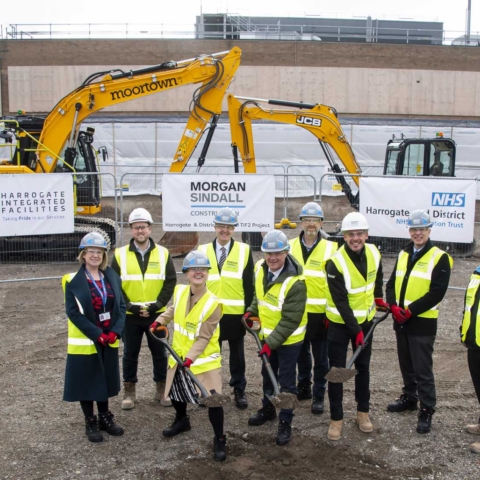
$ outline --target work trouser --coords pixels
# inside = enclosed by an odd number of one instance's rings
[[[478,401],[480,404],[480,349],[472,349],[468,348],[468,365],[470,373],[475,390]]]
[[[404,384],[403,393],[419,399],[422,406],[434,408],[436,404],[436,393],[433,370],[433,347],[435,339],[435,335],[430,335],[426,336],[404,333],[396,330],[397,348],[398,358],[401,372]]]
[[[246,386],[245,369],[246,370],[244,348],[244,336],[226,340],[229,346],[229,365],[230,377],[229,386],[235,389],[245,390]],[[220,342],[220,348],[222,348],[222,342]]]
[[[328,342],[327,338],[309,340],[305,339],[302,345],[298,359],[298,384],[311,384],[312,374],[312,354],[313,356],[313,396],[317,398],[324,398],[326,387],[326,382],[325,375],[329,372],[328,351]]]
[[[145,325],[133,323],[129,323],[127,318],[124,333],[122,339],[124,343],[123,364],[123,377],[125,382],[137,382],[138,359],[142,344],[143,336],[146,335],[149,349],[151,350],[153,365],[153,380],[156,382],[165,382],[168,363],[167,353],[165,347],[159,342],[153,339],[148,333],[149,325]]]
[[[290,393],[294,395],[297,395],[296,376],[296,366],[301,347],[303,342],[299,342],[291,345],[283,345],[272,351],[269,360],[276,379],[280,386],[280,392]],[[273,395],[273,385],[266,369],[262,361],[263,391],[265,396],[262,401],[265,407],[270,402],[265,395]],[[293,418],[293,413],[294,409],[280,409],[279,421],[285,421],[290,424]]]
[[[356,351],[355,341],[346,325],[330,322],[328,333],[328,355],[330,367],[345,368],[346,364],[349,344],[352,344],[353,351]],[[360,354],[355,363],[355,367],[358,373],[355,377],[355,399],[357,403],[357,411],[362,412],[369,412],[370,390],[369,388],[370,376],[369,370],[372,346],[373,335],[363,350]],[[330,405],[331,420],[338,421],[343,419],[343,384],[328,382],[328,393]],[[365,336],[371,328],[371,322],[365,322],[361,326]]]

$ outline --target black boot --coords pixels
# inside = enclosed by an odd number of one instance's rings
[[[87,436],[89,441],[96,443],[103,442],[104,439],[102,433],[98,430],[97,417],[93,416],[94,417],[85,417],[86,431]]]
[[[214,440],[214,460],[217,461],[225,461],[226,457],[226,437],[224,434],[223,436],[218,438],[215,435]]]
[[[290,442],[291,438],[292,438],[291,433],[291,424],[285,421],[279,421],[276,442],[277,445],[282,446]]]
[[[236,388],[234,390],[234,398],[237,408],[242,409],[242,410],[247,408],[248,407],[248,403],[246,398],[245,393],[242,389]]]
[[[324,398],[322,397],[314,397],[312,403],[311,409],[311,413],[316,414],[320,414],[324,413]]]
[[[418,416],[418,421],[416,431],[422,434],[429,433],[431,429],[432,416],[435,412],[435,409],[433,407],[421,406]]]
[[[402,394],[399,398],[394,401],[396,402],[390,403],[387,407],[388,412],[402,412],[408,410],[413,411],[418,409],[418,403],[416,398],[411,396],[407,394]]]
[[[313,395],[312,394],[312,388],[310,383],[299,383],[297,386],[297,399],[300,400],[305,400],[312,399]]]
[[[120,436],[124,434],[124,429],[120,426],[115,423],[114,419],[114,415],[109,411],[105,413],[99,413],[99,429],[106,431],[109,435],[116,436]]]
[[[250,417],[247,423],[252,426],[259,426],[265,424],[269,420],[273,420],[277,418],[275,407],[269,402],[264,406],[255,414]]]
[[[163,430],[162,434],[166,437],[173,437],[181,433],[186,432],[191,430],[191,427],[188,414],[180,419],[176,416],[173,424],[169,427]]]

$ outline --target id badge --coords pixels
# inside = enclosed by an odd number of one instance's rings
[[[110,312],[104,312],[106,313],[99,314],[99,318],[100,322],[104,322],[105,321],[110,320],[111,316],[110,317]]]

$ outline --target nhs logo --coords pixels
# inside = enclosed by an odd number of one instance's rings
[[[432,192],[432,206],[445,207],[465,207],[466,193],[456,193],[436,192]]]

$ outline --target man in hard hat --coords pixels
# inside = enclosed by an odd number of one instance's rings
[[[328,284],[326,314],[329,320],[328,337],[328,354],[330,367],[345,368],[349,344],[352,343],[354,352],[361,345],[363,349],[354,365],[358,373],[355,378],[355,399],[357,403],[356,422],[363,433],[370,433],[374,430],[369,417],[370,397],[370,376],[369,369],[372,347],[372,337],[366,345],[363,338],[369,331],[377,308],[384,310],[389,307],[383,300],[383,273],[380,253],[375,246],[366,243],[369,228],[366,218],[358,212],[353,212],[346,215],[342,222],[341,228],[345,243],[326,264],[327,284]],[[330,405],[331,421],[327,436],[332,441],[340,440],[343,426],[343,384],[328,382],[328,392]]]
[[[386,288],[386,297],[391,306],[396,336],[398,357],[404,385],[400,397],[388,405],[388,411],[393,412],[413,411],[418,409],[418,400],[420,400],[417,428],[417,433],[429,433],[431,428],[432,416],[435,412],[436,396],[433,369],[433,348],[437,331],[438,307],[445,295],[448,287],[453,261],[447,253],[434,246],[429,238],[433,224],[428,213],[423,210],[415,210],[410,214],[407,224],[412,242],[407,245],[399,254]]]
[[[264,343],[259,355],[266,354],[280,386],[280,391],[296,395],[296,366],[301,346],[305,336],[307,317],[305,310],[307,296],[305,281],[302,275],[303,268],[289,252],[290,247],[286,236],[282,231],[274,230],[266,234],[263,240],[261,249],[265,254],[265,259],[259,260],[255,266],[255,292],[253,301],[244,316],[245,322],[252,322],[249,317],[259,317],[261,324],[260,336]],[[267,397],[273,394],[273,386],[265,366],[262,364],[263,388],[264,396],[262,400],[263,407],[255,414],[249,418],[249,425],[258,426],[276,418],[276,409]],[[276,440],[277,445],[286,445],[291,439],[291,425],[293,417],[293,409],[283,407],[280,411],[278,429]]]
[[[298,400],[305,400],[312,399],[312,352],[313,354],[313,397],[311,409],[312,414],[322,414],[324,410],[324,399],[326,387],[325,376],[329,370],[327,344],[328,321],[326,317],[326,294],[325,263],[338,249],[337,243],[322,238],[320,231],[324,220],[324,214],[322,208],[316,202],[310,202],[305,204],[301,210],[299,217],[302,223],[302,231],[298,237],[290,241],[291,253],[302,266],[307,288],[307,296],[306,309],[308,320],[305,338],[300,353],[298,361]]]
[[[223,316],[220,322],[220,346],[224,340],[229,342],[229,361],[230,379],[229,384],[233,391],[236,406],[241,409],[245,409],[248,405],[245,393],[246,385],[244,343],[245,329],[241,322],[241,318],[246,308],[251,304],[253,297],[253,269],[254,265],[251,251],[249,245],[233,240],[233,234],[238,223],[238,215],[233,209],[226,207],[219,210],[214,219],[215,238],[212,243],[201,245],[197,248],[206,254],[211,264],[211,268],[207,284],[207,288],[218,297],[220,302],[223,306]]]
[[[153,367],[153,378],[156,383],[156,389],[155,398],[164,406],[170,406],[171,402],[164,396],[167,365],[167,354],[163,345],[150,337],[147,333],[150,325],[160,312],[164,311],[173,294],[176,283],[176,274],[173,262],[167,249],[154,243],[151,237],[153,220],[149,212],[143,208],[136,208],[130,213],[129,220],[132,237],[128,245],[116,249],[112,263],[112,267],[120,276],[122,280],[122,289],[127,307],[127,316],[123,339],[124,345],[123,363],[124,393],[122,408],[126,410],[134,408],[136,397],[136,391],[138,360],[143,338],[145,334],[152,355]]]

